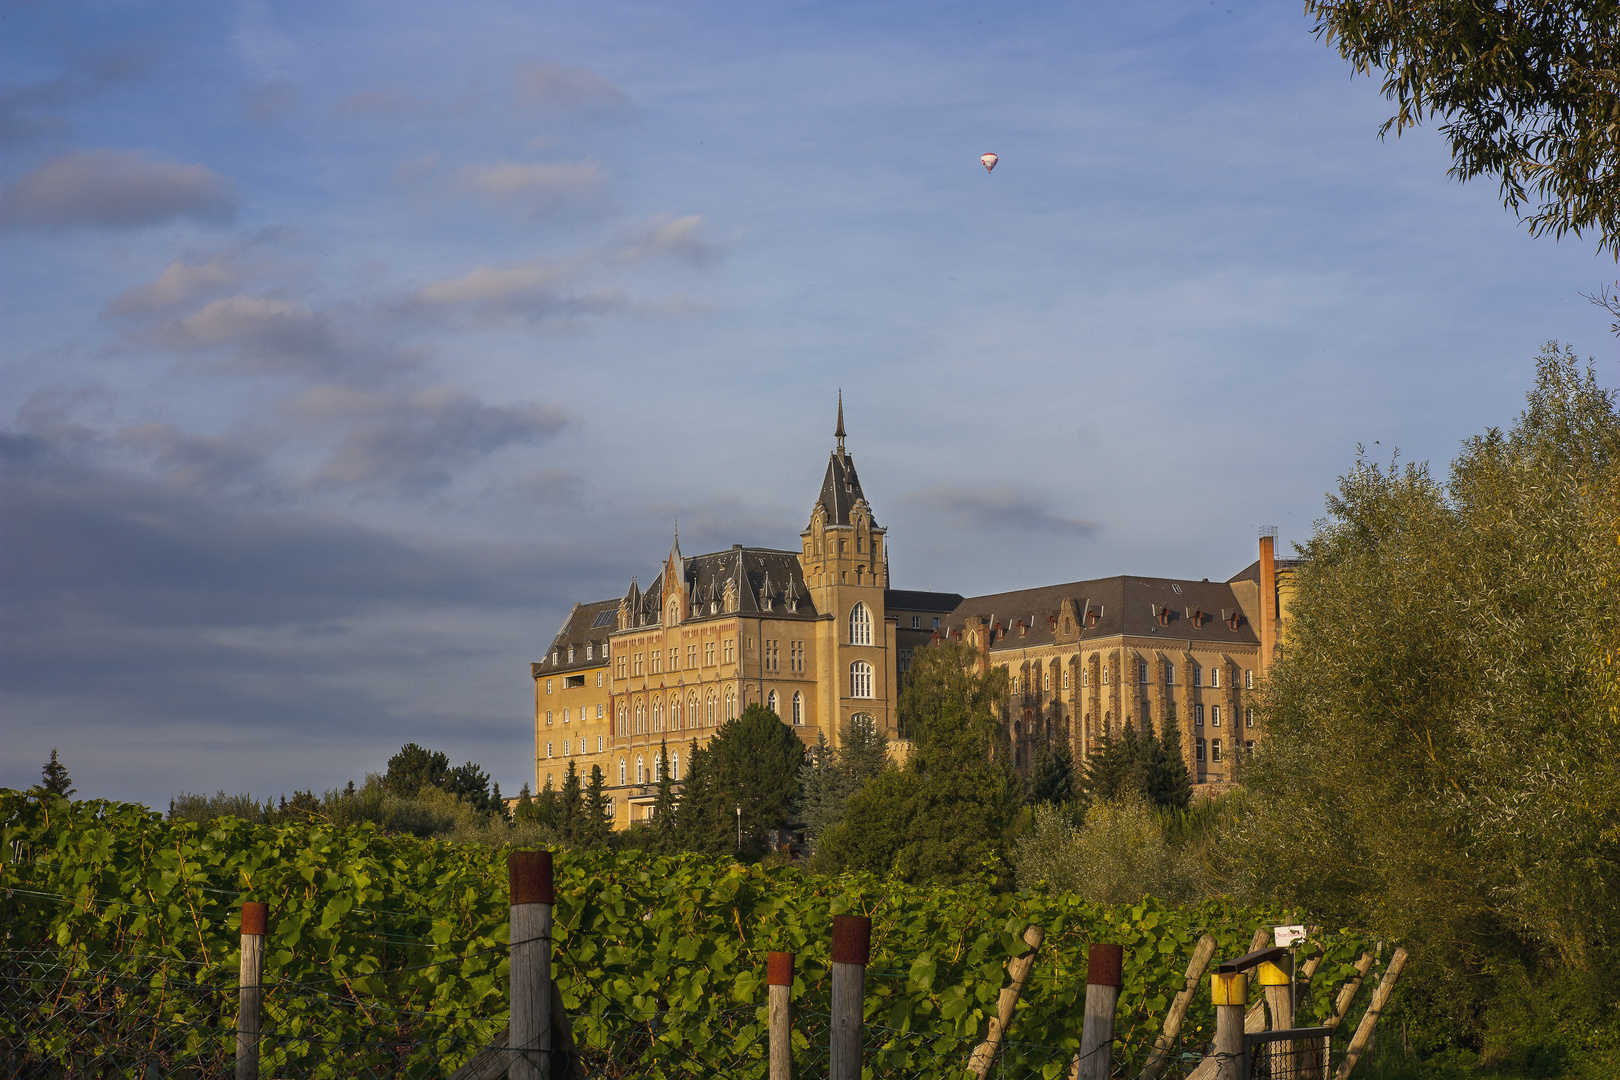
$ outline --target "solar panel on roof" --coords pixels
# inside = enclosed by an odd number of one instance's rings
[[[592,624],[591,629],[599,628],[607,625],[614,620],[616,613],[612,608],[599,613]]]

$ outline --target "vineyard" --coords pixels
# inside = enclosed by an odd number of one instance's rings
[[[169,823],[135,805],[36,797],[4,790],[0,917],[7,929],[0,1037],[15,1073],[30,1060],[54,1060],[49,1076],[165,1075],[179,1060],[228,1062],[242,901],[267,901],[271,912],[264,950],[265,1035],[277,1076],[448,1076],[506,1024],[507,882],[505,852],[319,825],[253,826],[228,818],[208,824]],[[815,876],[790,867],[742,866],[705,858],[591,850],[557,853],[553,973],[590,1075],[657,1076],[764,1076],[765,955],[772,950],[798,954],[793,993],[802,1021],[794,1036],[805,1077],[818,1074],[818,1026],[827,1014],[831,919],[847,912],[871,917],[871,953],[865,1004],[869,1071],[875,1076],[962,1076],[972,1046],[983,1037],[1025,926],[1036,923],[1046,936],[1008,1035],[1000,1074],[1057,1077],[1079,1047],[1088,946],[1101,941],[1125,946],[1115,1060],[1146,1057],[1201,934],[1215,938],[1219,957],[1247,952],[1255,929],[1285,921],[1283,912],[1212,902],[1174,909],[1154,902],[1099,908],[1069,895],[994,892],[987,882],[946,889],[911,887],[868,875]],[[1300,955],[1323,955],[1299,1022],[1329,1013],[1329,997],[1370,943],[1352,932],[1314,934]],[[1207,993],[1195,997],[1169,1076],[1198,1059],[1212,1034],[1213,1014]]]

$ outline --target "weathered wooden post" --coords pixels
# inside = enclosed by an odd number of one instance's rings
[[[787,952],[769,952],[767,958],[769,1053],[769,1080],[792,1080],[793,1066],[791,1039],[791,1002],[795,955]]]
[[[1036,952],[1044,940],[1044,932],[1041,927],[1031,924],[1025,928],[1021,938],[1027,949],[1007,963],[1009,984],[1001,990],[998,1000],[997,1015],[991,1018],[986,1038],[975,1049],[970,1057],[969,1070],[982,1079],[988,1074],[995,1059],[1033,966]]]
[[[1184,985],[1172,1002],[1161,1033],[1139,1075],[1137,1080],[1155,1080],[1162,1069],[1183,1023],[1193,997],[1199,990],[1204,972],[1213,956],[1216,946],[1214,938],[1205,934],[1199,940],[1186,970]]]
[[[235,1074],[236,1080],[259,1080],[261,1013],[263,995],[262,976],[265,936],[267,932],[268,910],[266,903],[247,901],[241,905],[239,984],[239,1012],[237,1024]]]
[[[549,1080],[553,1042],[551,958],[552,911],[554,896],[552,853],[544,851],[513,851],[508,856],[509,884],[509,1048],[512,1054],[508,1074],[511,1080]]]
[[[1286,954],[1259,964],[1256,973],[1256,981],[1262,988],[1269,1013],[1271,1030],[1286,1030],[1294,1026],[1292,957]],[[1271,1064],[1270,1074],[1273,1080],[1292,1080],[1294,1073],[1294,1043],[1285,1041],[1271,1043],[1268,1051]]]
[[[1369,952],[1364,952],[1355,965],[1355,975],[1347,981],[1341,989],[1335,1001],[1334,1013],[1324,1025],[1334,1030],[1341,1023],[1354,999],[1367,973],[1374,963],[1374,955]]]
[[[1247,972],[1241,971],[1218,972],[1212,976],[1212,997],[1216,1015],[1216,1031],[1212,1050],[1215,1061],[1215,1077],[1219,1080],[1245,1080],[1245,1016],[1247,1009]]]
[[[1392,955],[1390,963],[1379,983],[1367,1010],[1358,1025],[1345,1055],[1335,1075],[1335,1080],[1347,1080],[1359,1058],[1369,1045],[1377,1022],[1391,995],[1408,955],[1404,948],[1397,948]]]
[[[860,1080],[863,1065],[864,971],[869,959],[871,922],[866,916],[834,916],[831,958],[831,1018],[829,1080]]]
[[[1092,944],[1089,949],[1087,981],[1080,1049],[1071,1068],[1071,1080],[1107,1080],[1111,1077],[1112,1047],[1116,1009],[1122,980],[1123,946],[1116,944]]]

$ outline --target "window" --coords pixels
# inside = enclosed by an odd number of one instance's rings
[[[617,658],[616,673],[616,678],[623,679],[627,677],[626,670],[626,665],[627,661],[625,656],[622,655]]]
[[[725,663],[729,664],[734,662],[735,654],[735,638],[726,638],[723,643],[723,659]]]
[[[680,776],[680,760],[678,751],[671,753],[670,774],[672,780],[679,780]]]
[[[656,649],[650,651],[650,670],[652,674],[659,674],[662,669],[661,658],[662,660],[662,650]]]
[[[598,688],[603,687],[604,677],[604,673],[598,670],[596,678],[596,684]]]
[[[1255,716],[1253,706],[1248,706],[1245,710],[1245,726],[1249,728],[1255,727]]]
[[[1042,677],[1043,681],[1042,689],[1049,691],[1050,689],[1050,669],[1043,669]]]
[[[1139,662],[1139,682],[1146,685],[1149,681],[1149,663],[1144,660]]]
[[[794,726],[802,726],[803,722],[802,703],[802,694],[799,692],[795,692],[792,699],[791,710],[792,714],[791,721]]]
[[[693,668],[697,667],[697,644],[692,644],[687,646],[686,653],[686,663],[688,668]]]
[[[569,756],[570,752],[570,740],[565,739],[563,745],[563,756]]]
[[[618,713],[618,721],[616,733],[622,736],[628,734],[628,719],[626,706],[621,704]]]
[[[804,643],[796,641],[791,643],[790,650],[790,670],[802,672],[804,669]]]
[[[585,686],[585,675],[581,674],[579,675],[572,675],[564,677],[564,689],[581,688]]]
[[[1253,753],[1255,744],[1253,740],[1248,740],[1244,742],[1244,750],[1247,755],[1252,755]]]
[[[596,740],[596,752],[601,753],[605,749],[603,745],[604,741],[602,736],[598,736]]]
[[[715,725],[716,713],[716,701],[712,691],[707,699],[707,707],[706,711],[707,726],[712,727]]]
[[[635,653],[632,659],[632,675],[638,677],[643,674],[643,653]]]
[[[1220,686],[1220,665],[1211,668],[1210,674],[1211,678],[1210,686],[1217,688]]]
[[[548,710],[546,713],[546,721],[547,725],[551,725],[553,722],[553,716],[552,711]]]
[[[679,611],[679,604],[678,600],[672,600],[669,606],[669,611],[667,625],[673,625],[678,621]]]
[[[546,754],[547,758],[553,757],[553,744],[548,741]]]
[[[857,661],[850,666],[850,696],[854,698],[869,698],[873,697],[872,686],[872,666],[864,661]]]
[[[601,720],[604,716],[604,705],[599,703],[596,707],[596,719]]]
[[[1201,762],[1206,761],[1206,741],[1201,737],[1196,739],[1195,748],[1196,746],[1196,761]]]
[[[668,662],[670,671],[679,671],[679,664],[680,650],[672,647],[669,651],[669,657]]]
[[[1211,761],[1218,762],[1222,760],[1222,748],[1220,739],[1212,739],[1210,743],[1210,757]]]
[[[621,758],[618,764],[618,781],[620,786],[626,785],[626,763],[625,759]]]
[[[662,730],[662,722],[663,718],[662,705],[662,701],[655,698],[651,704],[651,725],[649,730],[653,732],[657,732]]]
[[[1191,665],[1192,685],[1197,687],[1202,685],[1202,668],[1196,664]]]
[[[1069,673],[1067,669],[1064,669],[1062,676],[1062,689],[1067,690],[1069,689]]]
[[[770,711],[779,715],[778,704],[778,697],[775,690],[771,690],[768,695],[767,700],[767,707]]]
[[[645,783],[645,775],[644,760],[641,755],[638,755],[636,765],[636,781],[637,785]]]
[[[864,603],[857,603],[852,609],[849,616],[849,645],[867,646],[872,643],[872,624],[870,615]]]
[[[605,801],[606,813],[610,820],[616,817],[616,800],[610,798]]]
[[[1102,685],[1109,685],[1109,672],[1108,665],[1104,664],[1101,668],[1102,678]]]
[[[704,662],[705,666],[714,666],[715,662],[716,643],[712,640],[704,643]]]
[[[644,712],[642,703],[638,701],[635,708],[635,731],[638,735],[644,733]]]
[[[920,616],[913,615],[911,625],[914,630],[920,628]]]
[[[593,657],[593,650],[594,648],[592,644],[587,644],[585,654],[587,660],[592,659]]]
[[[1254,686],[1254,678],[1252,670],[1245,670],[1245,689],[1253,690]]]
[[[734,693],[728,690],[725,700],[725,720],[730,721],[736,718],[736,699]]]
[[[662,770],[662,766],[661,755],[655,754],[653,758],[651,777],[654,783],[661,780]]]
[[[779,644],[777,640],[772,639],[764,641],[764,666],[766,670],[776,671],[780,670]]]
[[[1165,667],[1165,679],[1166,685],[1174,685],[1175,681],[1175,665],[1171,662],[1166,662]]]
[[[1204,705],[1200,703],[1193,706],[1194,718],[1194,726],[1204,726]]]
[[[570,664],[575,660],[575,647],[571,644],[567,650],[567,660]]]
[[[936,630],[939,629],[940,621],[937,617],[932,619],[932,629]]]
[[[545,685],[545,691],[548,695],[553,692],[552,681],[551,679],[547,679]]]
[[[1221,726],[1221,706],[1212,704],[1210,713],[1211,727],[1217,727]]]

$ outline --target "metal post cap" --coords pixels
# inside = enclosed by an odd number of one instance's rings
[[[767,984],[773,986],[791,986],[794,978],[794,970],[795,954],[787,952],[773,952],[768,952],[767,961]]]
[[[553,904],[554,900],[553,855],[548,851],[512,851],[508,857],[510,906],[533,903]]]

